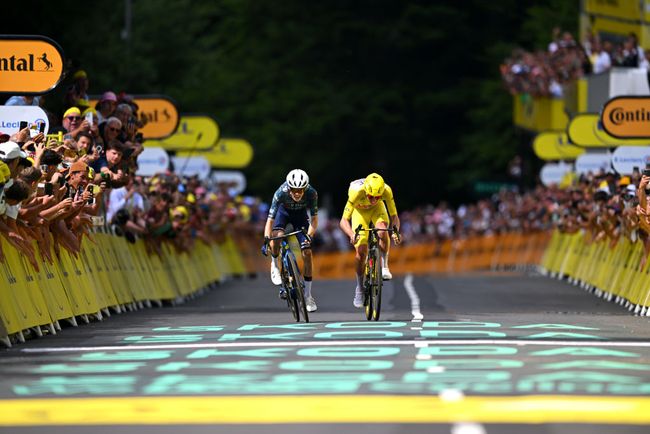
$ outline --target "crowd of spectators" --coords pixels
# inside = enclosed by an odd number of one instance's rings
[[[553,31],[553,38],[546,51],[529,52],[518,48],[500,65],[500,71],[503,82],[511,94],[525,94],[544,97],[562,97],[563,91],[562,86],[588,74],[599,74],[607,71],[612,67],[628,67],[650,69],[649,56],[639,45],[637,37],[634,33],[630,33],[621,44],[608,40],[602,40],[597,36],[589,34],[582,43],[576,41],[570,32],[562,32],[556,27]]]
[[[43,261],[52,262],[64,249],[74,256],[79,254],[83,238],[93,238],[92,226],[109,229],[133,242],[137,237],[143,239],[150,253],[162,253],[163,243],[167,243],[178,251],[189,251],[197,240],[207,243],[223,240],[226,228],[237,227],[237,221],[255,221],[260,201],[235,197],[230,185],[201,181],[196,176],[180,177],[171,170],[150,177],[138,176],[137,156],[143,151],[143,136],[138,131],[143,125],[137,105],[129,95],[106,91],[94,108],[89,106],[87,93],[88,81],[85,71],[76,71],[74,81],[65,96],[65,110],[59,118],[51,116],[50,131],[46,135],[29,125],[12,135],[0,133],[0,234],[38,270]],[[39,98],[15,96],[5,102],[12,105],[40,105]],[[0,261],[5,260],[0,243]]]

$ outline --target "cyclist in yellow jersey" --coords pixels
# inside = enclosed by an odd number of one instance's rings
[[[400,224],[392,190],[379,174],[373,173],[364,178],[356,180],[351,183],[348,192],[348,199],[340,223],[340,227],[349,238],[355,249],[356,274],[357,282],[353,304],[358,308],[363,307],[362,287],[363,283],[363,269],[367,252],[367,232],[361,232],[357,238],[354,231],[360,224],[367,229],[371,221],[375,227],[385,229],[390,223],[399,230]],[[388,253],[390,244],[387,232],[379,232],[383,263],[382,268],[382,276],[386,281],[392,278],[388,265]],[[396,234],[393,234],[394,243],[399,244],[399,239]]]

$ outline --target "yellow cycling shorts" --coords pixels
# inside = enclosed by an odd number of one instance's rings
[[[370,221],[376,227],[379,222],[384,222],[388,227],[390,220],[385,206],[383,203],[379,203],[374,207],[369,209],[361,210],[355,208],[352,213],[351,218],[351,225],[353,232],[354,232],[360,223],[364,229],[368,229]],[[368,240],[368,233],[364,231],[359,233],[359,236],[355,244],[355,248],[362,244],[366,244]]]

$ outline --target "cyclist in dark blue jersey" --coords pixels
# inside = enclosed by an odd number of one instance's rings
[[[287,226],[291,224],[296,231],[307,227],[307,235],[297,234],[304,263],[305,297],[308,311],[313,313],[317,308],[315,301],[311,293],[312,279],[312,258],[311,241],[316,231],[318,224],[318,195],[316,191],[309,183],[309,178],[306,172],[300,169],[294,169],[288,173],[285,182],[278,188],[273,197],[264,231],[264,238],[276,237],[284,234]],[[270,241],[271,257],[271,279],[274,285],[281,285],[280,271],[278,265],[278,257],[280,250],[280,241]],[[285,298],[286,294],[281,288],[280,297]],[[263,253],[267,255],[266,244],[263,248]]]

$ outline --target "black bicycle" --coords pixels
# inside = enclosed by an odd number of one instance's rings
[[[268,247],[269,242],[273,240],[281,240],[281,271],[282,287],[286,292],[286,300],[290,310],[296,322],[299,322],[301,313],[305,322],[309,322],[309,318],[304,293],[305,284],[304,279],[297,264],[296,258],[288,242],[288,237],[301,233],[307,235],[306,231],[303,229],[275,237],[265,238],[265,243]]]
[[[365,263],[363,283],[363,302],[365,309],[366,319],[378,321],[380,316],[381,308],[381,299],[383,282],[381,256],[381,249],[379,245],[379,232],[388,232],[391,236],[394,232],[399,239],[399,232],[394,225],[392,229],[376,228],[371,221],[368,229],[363,228],[360,224],[355,231],[355,237],[358,237],[360,232],[368,232],[368,250]]]

